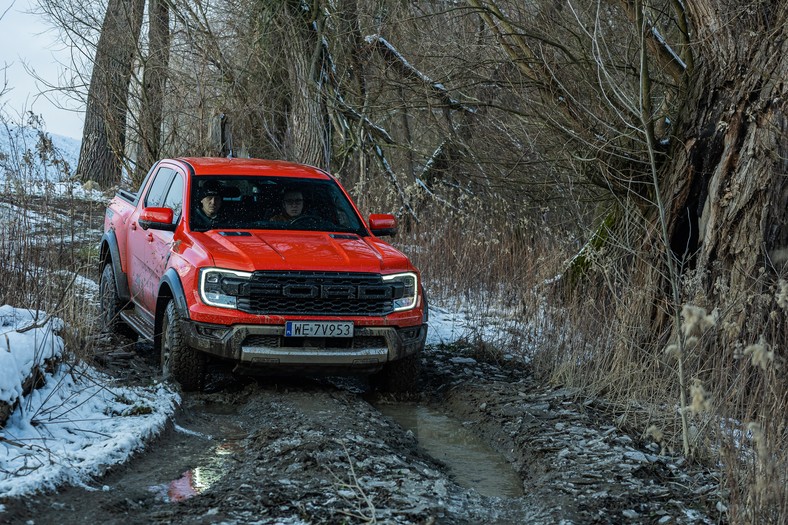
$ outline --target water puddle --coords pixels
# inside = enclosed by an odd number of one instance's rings
[[[163,500],[169,502],[180,502],[202,493],[219,480],[225,474],[227,462],[240,446],[237,441],[228,441],[217,446],[213,451],[213,455],[205,459],[204,464],[186,471],[180,477],[165,484],[152,486],[148,490],[155,493]]]
[[[522,481],[502,456],[462,426],[461,422],[425,405],[402,403],[404,404],[384,404],[376,407],[380,412],[396,421],[404,428],[412,431],[425,451],[448,466],[456,481],[461,486],[474,489],[482,495],[497,497],[517,497],[523,494]]]

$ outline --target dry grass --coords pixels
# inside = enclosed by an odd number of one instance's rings
[[[666,321],[663,330],[653,333],[654,315],[669,319],[667,305],[652,305],[643,284],[650,276],[637,274],[633,268],[644,268],[643,272],[660,272],[656,265],[637,260],[627,241],[612,239],[594,255],[580,286],[568,286],[566,265],[577,249],[562,241],[561,233],[542,228],[521,229],[504,220],[484,221],[476,218],[442,219],[426,222],[396,240],[421,268],[430,298],[437,303],[459,299],[481,319],[489,319],[503,312],[517,316],[524,329],[491,346],[512,353],[512,349],[531,359],[534,372],[544,381],[578,388],[586,395],[596,396],[621,427],[661,446],[665,452],[678,453],[683,449],[676,338],[683,337],[689,438],[692,459],[719,470],[721,519],[734,523],[785,523],[788,515],[788,470],[786,412],[788,397],[785,348],[788,329],[788,282],[784,276],[764,273],[751,283],[749,297],[732,299],[730,304],[707,305],[698,279],[688,272],[682,284],[682,325],[674,331]],[[480,338],[476,343],[486,350],[489,342]],[[735,330],[745,318],[746,332]]]
[[[90,228],[100,222],[99,205],[65,194],[56,195],[54,184],[68,178],[68,167],[56,161],[43,178],[37,160],[45,157],[52,161],[53,150],[45,135],[40,134],[38,143],[32,144],[11,142],[11,152],[4,159],[6,174],[0,199],[0,303],[45,312],[47,316],[59,317],[65,321],[65,329],[61,335],[70,351],[85,356],[92,354],[90,342],[95,331],[96,313],[95,265],[97,240]]]
[[[545,298],[569,253],[567,247],[555,243],[562,235],[551,235],[548,224],[515,222],[488,214],[457,216],[424,213],[419,224],[398,235],[394,243],[406,253],[421,271],[430,304],[452,308],[461,307],[470,317],[474,330],[468,342],[476,344],[480,350],[493,353],[506,347],[508,353],[527,353],[531,347],[529,342],[539,338],[541,333],[554,328],[545,313],[548,308]],[[492,333],[498,334],[494,339],[489,339]]]

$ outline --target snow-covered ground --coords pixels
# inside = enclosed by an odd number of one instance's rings
[[[65,353],[64,342],[59,334],[63,327],[63,321],[41,312],[0,304],[0,409],[14,407],[0,433],[0,499],[54,488],[64,483],[85,484],[111,466],[126,461],[130,455],[144,446],[146,440],[161,431],[180,401],[177,393],[163,384],[155,384],[146,388],[128,388],[114,383],[113,379],[82,363],[76,363]],[[79,153],[79,141],[64,137],[42,133],[36,129],[0,122],[0,191],[6,193],[87,199],[105,199],[101,192],[84,188],[73,176]],[[0,217],[6,225],[12,220],[24,220],[22,231],[38,232],[71,219],[58,214],[42,216],[9,203],[0,203]],[[32,377],[35,368],[44,374],[45,384],[23,396],[23,384]],[[80,293],[96,295],[98,287],[90,279],[78,278]]]
[[[63,483],[87,484],[91,477],[102,473],[107,467],[124,461],[134,452],[144,446],[144,441],[161,430],[179,402],[179,395],[167,386],[159,384],[146,388],[128,388],[114,384],[111,378],[82,363],[68,363],[68,358],[45,375],[45,385],[22,397],[22,385],[36,366],[43,370],[45,360],[63,357],[64,343],[58,332],[64,324],[58,318],[47,318],[44,313],[0,305],[0,341],[5,348],[0,349],[0,401],[16,406],[0,433],[0,498],[21,495],[39,490],[52,489]]]
[[[67,161],[72,170],[76,167],[80,148],[80,141],[71,138],[49,133],[27,126],[20,126],[13,123],[0,123],[0,151],[7,155],[2,164],[3,170],[0,175],[18,175],[18,167],[32,164],[33,172],[44,176],[53,169],[58,160]],[[44,146],[41,142],[42,137],[51,141],[51,145]],[[32,152],[36,158],[26,157],[24,153],[28,151]],[[40,159],[42,152],[44,159]]]

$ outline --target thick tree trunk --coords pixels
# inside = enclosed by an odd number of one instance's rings
[[[687,108],[693,109],[685,123],[674,160],[666,169],[672,247],[676,255],[685,257],[702,278],[704,292],[710,304],[732,313],[743,309],[749,297],[766,291],[755,287],[769,286],[769,281],[761,278],[765,273],[778,274],[784,271],[785,259],[775,256],[788,245],[788,86],[788,33],[785,7],[755,13],[752,18],[732,26],[724,15],[711,7],[717,2],[694,2],[688,4],[701,51],[692,82]]]
[[[329,169],[330,152],[328,147],[329,141],[327,136],[328,124],[325,118],[325,110],[322,98],[321,86],[323,62],[322,50],[317,29],[318,22],[309,21],[298,5],[283,11],[283,26],[288,45],[284,47],[288,69],[288,76],[290,96],[284,150],[286,159]]]
[[[142,181],[148,170],[160,155],[162,118],[164,95],[168,69],[170,39],[169,18],[169,0],[149,0],[149,53],[144,65],[141,109],[139,123],[139,139],[136,162],[132,186],[137,187]]]
[[[712,0],[687,3],[689,20],[694,27],[694,70],[690,73],[682,116],[675,124],[672,157],[660,170],[672,255],[679,261],[683,279],[681,302],[719,309],[727,330],[726,343],[749,344],[766,332],[769,320],[753,309],[753,297],[764,297],[788,269],[785,250],[788,245],[788,106],[788,33],[785,5],[767,12],[753,11],[752,18],[739,17],[734,21]],[[633,285],[630,300],[623,304],[622,315],[626,326],[642,326],[640,337],[651,341],[655,332],[664,334],[670,314],[682,306],[672,304],[665,271],[651,272],[648,267],[664,268],[661,240],[654,227],[643,241],[645,249],[632,276]],[[786,335],[777,329],[772,345],[784,345]],[[651,323],[650,331],[643,323]]]
[[[82,142],[78,166],[78,173],[83,181],[93,180],[104,188],[120,182],[122,161],[125,151],[128,90],[141,27],[145,0],[109,0],[96,51],[87,101]]]

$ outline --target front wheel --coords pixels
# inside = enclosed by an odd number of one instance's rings
[[[173,300],[167,304],[164,314],[162,325],[161,344],[161,364],[164,380],[170,379],[179,383],[184,391],[200,391],[204,388],[206,359],[204,354],[189,347],[185,342],[181,325],[182,318]]]

